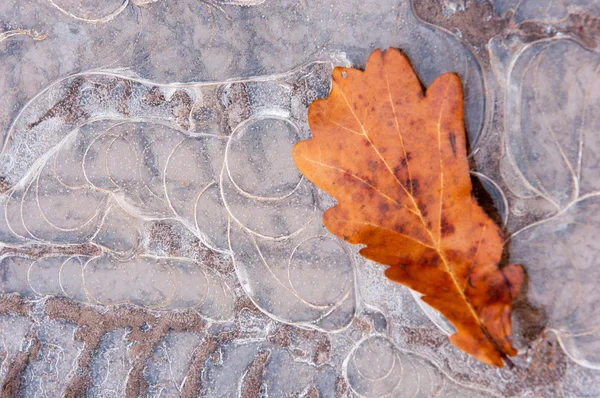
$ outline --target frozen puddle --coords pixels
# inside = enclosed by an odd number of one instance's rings
[[[598,7],[579,1],[458,1],[328,0],[323,2],[256,0],[167,1],[163,0],[109,0],[102,3],[70,0],[9,1],[0,3],[3,105],[0,120],[5,135],[0,164],[0,395],[131,397],[345,397],[598,395],[600,359],[598,293],[598,146]],[[405,50],[425,87],[442,72],[458,72],[465,90],[465,116],[476,195],[506,232],[509,261],[525,265],[529,284],[514,309],[513,336],[519,352],[513,369],[487,367],[447,343],[453,327],[409,290],[384,279],[381,266],[361,258],[355,248],[330,235],[322,225],[322,212],[334,203],[299,174],[290,157],[293,144],[309,137],[306,115],[309,103],[328,94],[333,65],[360,66],[375,47]],[[198,79],[213,82],[163,83]],[[232,81],[226,78],[261,75]]]
[[[293,144],[310,136],[306,119],[308,104],[329,93],[332,63],[313,62],[287,74],[231,82],[161,85],[108,71],[79,74],[57,82],[33,98],[14,121],[1,156],[3,216],[0,225],[2,248],[0,291],[39,301],[41,309],[21,302],[33,315],[69,321],[60,328],[73,328],[80,353],[66,357],[60,344],[41,346],[43,360],[34,362],[27,372],[43,372],[46,382],[26,384],[29,395],[46,389],[84,391],[100,396],[148,394],[176,396],[193,390],[220,397],[270,389],[278,397],[293,391],[309,396],[320,391],[332,397],[345,390],[363,396],[394,396],[404,391],[429,394],[466,388],[451,382],[427,360],[398,350],[384,334],[388,322],[378,310],[357,309],[353,252],[324,229],[320,218],[331,202],[299,173],[290,157]],[[65,380],[43,367],[54,357],[61,371],[89,369],[91,374],[68,374]],[[375,356],[383,361],[375,369],[368,365]],[[45,322],[44,329],[55,330],[57,321]],[[322,332],[338,332],[338,343]],[[190,314],[199,314],[210,323],[204,323]],[[397,375],[397,369],[406,369],[409,373]],[[55,332],[48,340],[61,338]]]

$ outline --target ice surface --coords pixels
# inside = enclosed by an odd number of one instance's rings
[[[105,2],[72,0],[7,0],[0,3],[0,124],[4,141],[0,164],[0,396],[154,396],[261,397],[600,396],[600,323],[597,260],[600,249],[598,128],[600,5],[597,1],[430,0],[416,1],[192,0],[113,0]],[[400,47],[408,56],[425,87],[442,72],[458,72],[465,90],[466,120],[476,194],[508,235],[507,256],[527,269],[528,285],[515,306],[514,337],[519,350],[514,369],[490,369],[447,343],[452,326],[409,290],[384,279],[381,266],[362,259],[354,248],[330,235],[320,218],[333,201],[300,175],[290,158],[293,143],[308,138],[307,105],[329,93],[331,68],[338,65],[362,67],[373,48]]]

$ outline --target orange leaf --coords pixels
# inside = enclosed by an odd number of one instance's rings
[[[488,364],[503,366],[503,358],[517,354],[511,343],[511,303],[524,279],[523,268],[517,264],[498,269],[503,245],[503,233],[472,197],[463,118],[463,97],[461,81],[456,74],[448,73],[439,76],[425,92],[406,57],[396,49],[390,49],[384,53],[377,49],[369,56],[365,71],[339,67],[334,69],[332,90],[328,98],[315,101],[310,107],[308,118],[313,138],[299,143],[293,149],[294,161],[304,175],[337,200],[339,204],[325,211],[324,223],[331,232],[351,243],[367,245],[360,252],[364,257],[388,266],[385,276],[423,294],[423,300],[442,314],[455,326],[457,332],[449,338],[452,344]]]

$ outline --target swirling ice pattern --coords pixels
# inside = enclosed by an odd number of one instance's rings
[[[598,307],[600,296],[596,285],[600,277],[596,261],[600,250],[597,240],[600,231],[599,206],[600,180],[597,175],[600,162],[598,132],[600,128],[600,118],[597,110],[600,105],[600,57],[570,40],[549,40],[535,43],[525,48],[515,62],[511,72],[506,115],[507,138],[506,142],[507,156],[503,165],[505,175],[518,177],[505,179],[510,188],[525,203],[532,198],[538,198],[548,205],[550,215],[513,234],[511,249],[512,261],[526,264],[529,280],[529,299],[546,311],[549,329],[555,331],[568,355],[584,366],[600,368],[600,314]],[[535,215],[535,207],[527,210]],[[539,208],[539,202],[530,202]]]
[[[488,396],[483,392],[467,389],[447,379],[429,362],[415,355],[400,350],[384,335],[374,334],[358,342],[344,362],[344,371],[352,393],[355,397],[372,398],[397,397],[430,397],[434,396],[453,397],[470,396],[468,397]]]
[[[50,5],[65,15],[76,20],[93,24],[98,24],[109,23],[119,16],[131,3],[136,6],[145,6],[161,1],[159,0],[115,0],[99,2],[93,1],[84,2],[77,0],[46,0]],[[249,6],[261,4],[266,0],[216,0],[215,6],[229,4],[234,5]]]
[[[210,84],[159,85],[110,73],[97,72],[69,77],[51,86],[29,103],[12,125],[1,158],[3,178],[9,189],[0,197],[6,213],[0,224],[0,238],[7,246],[92,244],[101,254],[43,256],[38,260],[17,254],[4,254],[0,267],[4,276],[0,291],[37,295],[60,295],[110,306],[125,302],[156,309],[195,308],[211,319],[230,319],[234,306],[230,283],[222,275],[186,258],[159,257],[149,247],[157,223],[173,219],[210,249],[233,257],[237,276],[247,295],[268,315],[280,321],[331,331],[346,327],[353,317],[355,304],[352,260],[344,245],[327,234],[320,221],[324,209],[313,186],[298,173],[289,156],[294,143],[309,136],[305,119],[307,104],[328,93],[331,64],[313,63],[295,72],[273,78]]]

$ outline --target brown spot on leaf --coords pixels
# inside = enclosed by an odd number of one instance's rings
[[[456,143],[456,136],[453,132],[449,132],[448,136],[451,147],[455,158],[456,158],[457,154]]]
[[[417,200],[417,204],[416,202],[419,211],[422,217],[427,218],[428,216],[428,211],[425,203],[421,200]]]
[[[441,226],[441,230],[442,236],[447,236],[450,234],[454,233],[455,229],[453,225],[444,217],[442,217]]]
[[[383,203],[379,203],[378,205],[380,213],[383,215],[389,211],[390,207],[388,203],[382,202]]]
[[[377,171],[379,166],[379,162],[377,161],[370,161],[368,164],[368,169],[372,172],[373,172]]]
[[[411,192],[413,195],[417,195],[419,192],[420,185],[418,180],[414,178],[410,181],[411,191]]]

